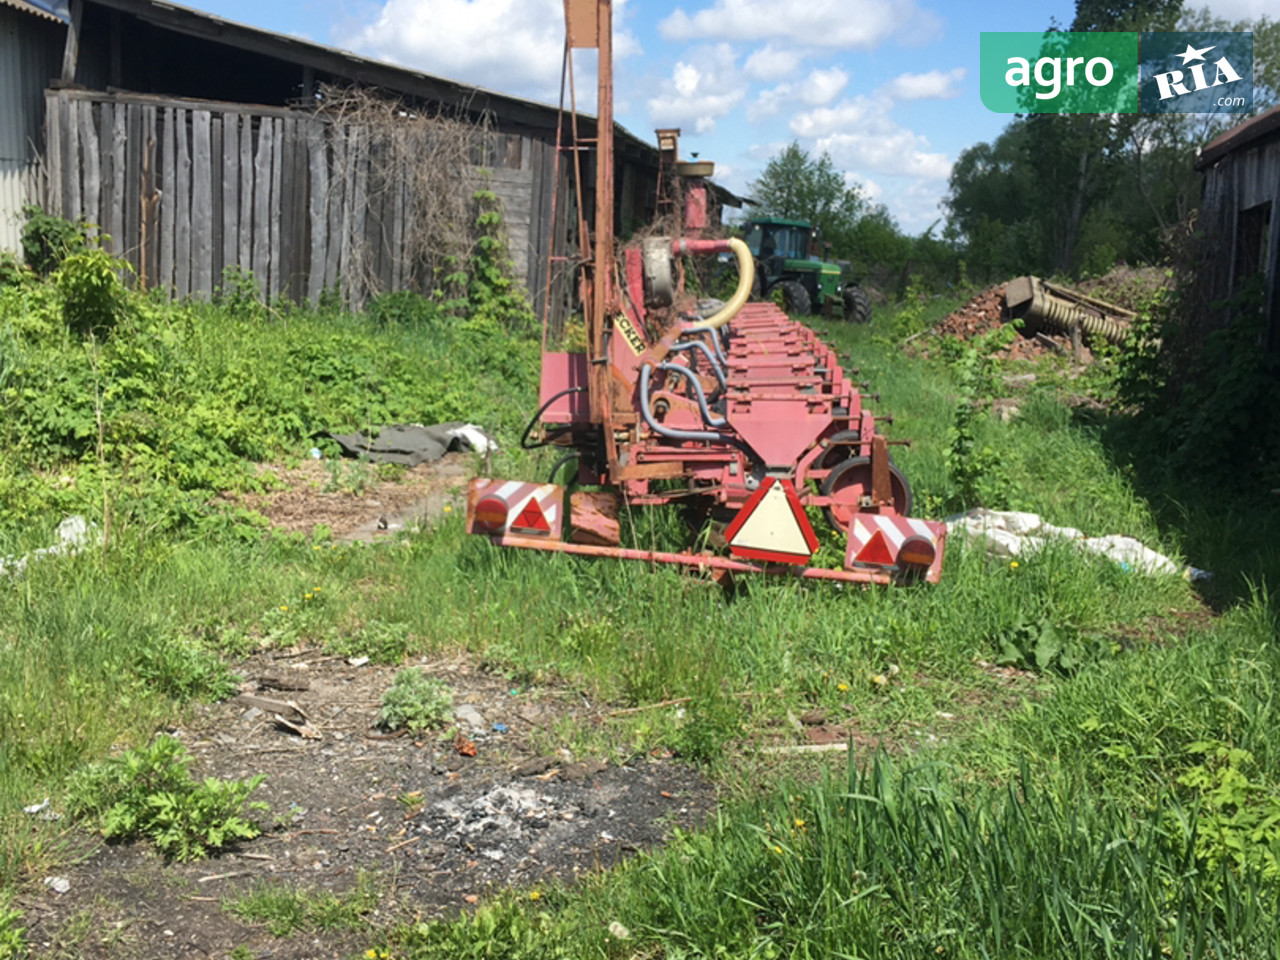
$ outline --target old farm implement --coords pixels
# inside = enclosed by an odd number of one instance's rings
[[[569,99],[558,156],[571,166],[576,198],[594,195],[594,224],[580,222],[581,256],[573,260],[586,330],[586,352],[543,352],[540,405],[524,443],[564,448],[556,469],[576,462],[578,487],[478,478],[469,487],[467,529],[500,545],[683,565],[701,570],[784,573],[809,578],[882,583],[939,578],[946,530],[939,522],[911,518],[911,488],[896,466],[857,385],[845,375],[831,346],[770,302],[749,302],[754,260],[744,241],[707,237],[711,163],[678,161],[677,131],[660,131],[659,220],[643,237],[619,249],[615,242],[610,0],[566,0],[566,74]],[[701,515],[728,522],[716,541],[724,552],[665,552],[621,547],[617,517],[621,502],[634,506],[684,503]],[[690,259],[728,254],[738,263],[738,287],[729,301],[703,311],[684,287],[684,266]],[[573,99],[571,51],[576,48],[598,49],[598,113],[589,138],[581,135]],[[819,544],[809,517],[818,516],[846,536],[843,570],[809,566]],[[593,184],[581,175],[593,167]]]

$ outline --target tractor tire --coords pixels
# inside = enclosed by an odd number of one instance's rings
[[[847,321],[857,323],[866,323],[870,321],[872,316],[873,306],[869,295],[860,286],[852,286],[843,291],[844,316]]]
[[[809,293],[803,285],[795,281],[779,281],[770,288],[769,295],[771,299],[774,292],[781,292],[785,312],[792,317],[806,316],[811,313],[812,305]]]

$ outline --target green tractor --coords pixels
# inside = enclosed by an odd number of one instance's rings
[[[871,319],[872,303],[866,292],[855,282],[842,281],[842,271],[837,263],[822,260],[820,232],[808,221],[771,217],[758,217],[744,223],[744,238],[756,261],[756,295],[767,299],[779,294],[788,313],[802,315],[818,312],[829,315],[841,315],[852,322],[865,323]]]

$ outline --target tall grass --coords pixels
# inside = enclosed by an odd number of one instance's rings
[[[710,740],[657,720],[649,734],[708,758],[743,719],[751,734],[777,735],[789,710],[817,705],[912,754],[802,788],[743,782],[732,763],[715,768],[730,791],[749,796],[702,833],[682,835],[669,850],[542,903],[501,901],[475,921],[401,933],[404,949],[427,956],[627,956],[637,951],[677,956],[1041,957],[1274,956],[1272,881],[1223,860],[1210,871],[1198,829],[1202,792],[1178,780],[1206,760],[1192,748],[1207,740],[1247,752],[1258,790],[1280,783],[1274,728],[1275,625],[1267,595],[1184,639],[1158,633],[1160,618],[1198,608],[1185,581],[1143,576],[1066,547],[1051,547],[1013,566],[953,540],[941,585],[884,590],[756,579],[728,594],[675,569],[493,548],[453,516],[431,529],[379,549],[256,535],[227,525],[123,527],[107,550],[34,564],[0,599],[0,882],[14,882],[57,854],[58,828],[15,812],[59,790],[68,773],[116,745],[144,740],[190,697],[216,697],[225,687],[227,662],[259,645],[355,645],[372,621],[399,638],[387,655],[461,649],[521,682],[567,679],[594,699],[629,705],[695,696],[690,723],[713,727]],[[495,468],[510,477],[541,477],[548,463],[511,452],[533,398],[531,369],[504,379],[500,363],[529,363],[519,352],[485,371],[475,398],[450,380],[483,335],[394,317],[291,316],[287,327],[240,319],[214,335],[212,309],[205,325],[189,324],[192,369],[227,372],[267,366],[253,385],[287,381],[280,357],[308,356],[313,379],[334,364],[330,386],[314,390],[307,409],[359,418],[360,394],[338,405],[333,382],[363,389],[335,359],[304,345],[360,342],[373,379],[398,386],[378,399],[387,411],[441,410],[494,427],[508,450]],[[1101,434],[1080,425],[1047,391],[1030,394],[1014,422],[984,426],[1007,462],[1020,506],[1091,534],[1128,533],[1171,551],[1186,542],[1168,531],[1110,459]],[[832,331],[884,396],[879,408],[897,417],[890,436],[912,436],[916,446],[894,453],[924,503],[944,501],[953,389],[945,367],[909,360],[865,329]],[[1118,641],[1081,669],[1011,688],[990,675],[1003,641],[1029,622]],[[628,537],[641,546],[682,546],[688,534],[673,511],[637,511],[624,521]],[[380,355],[424,364],[420,372],[377,371]],[[634,936],[606,939],[615,919]],[[302,452],[277,439],[274,456]],[[937,714],[965,715],[948,728]]]

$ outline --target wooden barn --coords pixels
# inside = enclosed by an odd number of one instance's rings
[[[1280,348],[1280,105],[1223,133],[1203,148],[1195,166],[1204,176],[1200,223],[1205,235],[1207,250],[1213,253],[1203,258],[1199,283],[1202,288],[1199,299],[1210,328],[1226,322],[1226,312],[1208,306],[1238,294],[1251,278],[1262,275],[1268,348]]]
[[[571,189],[553,205],[555,178],[568,183],[569,155],[556,156],[557,108],[405,69],[157,0],[67,0],[65,23],[26,0],[0,0],[0,24],[12,24],[15,43],[40,51],[0,74],[0,116],[22,115],[12,134],[0,123],[5,149],[21,157],[21,182],[0,194],[0,217],[11,225],[0,247],[16,245],[15,213],[28,198],[67,218],[83,217],[109,236],[114,252],[129,259],[145,287],[163,286],[180,296],[208,296],[229,265],[252,270],[265,294],[315,301],[324,289],[339,289],[357,306],[375,292],[424,286],[424,250],[412,240],[422,210],[435,202],[412,176],[387,175],[393,158],[416,148],[402,141],[414,120],[429,118],[468,126],[470,140],[453,192],[467,198],[480,186],[501,197],[513,263],[540,311],[549,290],[555,303],[568,302],[567,269],[548,271],[548,258],[571,248],[578,218]],[[623,233],[654,215],[659,161],[657,147],[618,127],[616,227]],[[355,87],[395,100],[403,128],[372,130],[333,106],[331,92]]]

